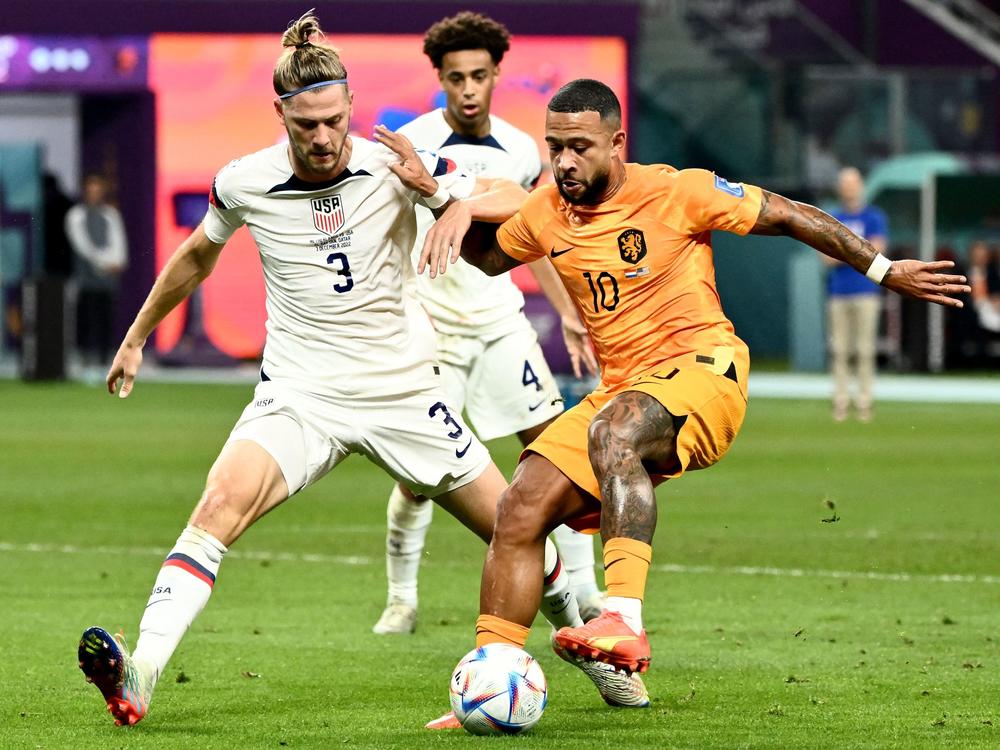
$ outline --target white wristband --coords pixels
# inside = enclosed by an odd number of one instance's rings
[[[880,253],[877,253],[865,274],[867,278],[880,285],[892,264],[892,261]]]
[[[422,198],[424,205],[431,210],[437,209],[445,205],[451,198],[450,192],[439,183],[438,184],[438,188],[433,195]]]

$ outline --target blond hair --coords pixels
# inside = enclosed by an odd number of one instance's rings
[[[339,57],[338,50],[325,42],[326,38],[312,9],[291,24],[283,34],[281,42],[285,50],[276,62],[273,73],[273,88],[279,96],[316,83],[347,78],[347,71]]]

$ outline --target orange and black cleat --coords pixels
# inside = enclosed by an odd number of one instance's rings
[[[604,610],[598,617],[579,627],[572,628],[564,627],[555,634],[554,641],[565,650],[586,660],[603,662],[630,673],[644,673],[648,668],[651,658],[650,646],[644,629],[637,635],[625,622],[618,612]]]

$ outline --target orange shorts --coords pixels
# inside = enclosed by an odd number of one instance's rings
[[[666,361],[653,370],[611,388],[599,388],[587,396],[577,405],[564,413],[524,450],[521,460],[531,452],[542,455],[585,492],[600,500],[600,489],[589,458],[588,447],[588,431],[594,416],[616,396],[627,391],[640,391],[653,397],[676,417],[687,417],[677,435],[677,465],[670,473],[649,475],[655,485],[682,475],[685,471],[707,468],[721,459],[733,441],[744,419],[747,405],[747,381],[749,369],[748,350],[720,347],[708,354],[693,354]],[[568,521],[567,525],[581,531],[596,533],[600,525],[599,510]]]

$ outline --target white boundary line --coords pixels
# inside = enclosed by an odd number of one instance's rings
[[[757,577],[810,578],[899,582],[950,583],[1000,585],[1000,576],[969,574],[921,574],[901,572],[851,571],[771,567],[658,564],[650,567],[657,572],[686,575],[701,574]],[[162,557],[169,551],[163,548],[59,545],[55,544],[0,542],[0,552],[24,553],[88,554],[135,555]],[[235,551],[227,552],[227,557],[247,560],[300,562],[356,566],[380,564],[381,560],[363,556],[330,555],[319,553],[296,553],[261,550]]]
[[[846,580],[862,580],[904,582],[932,582],[941,583],[1000,584],[1000,576],[968,574],[913,574],[904,572],[886,573],[871,571],[850,571],[746,566],[694,566],[667,564],[651,565],[653,571],[680,574],[714,574],[765,577],[810,578],[824,578]]]
[[[34,543],[19,543],[0,542],[0,552],[16,552],[70,554],[96,554],[148,556],[165,557],[170,551],[166,548],[140,547],[122,547],[102,546],[84,547],[73,545],[65,545]],[[227,552],[226,556],[230,558],[263,561],[280,561],[336,564],[354,566],[373,565],[376,561],[369,557],[359,556],[331,555],[316,553],[295,553],[245,550],[235,550]]]

